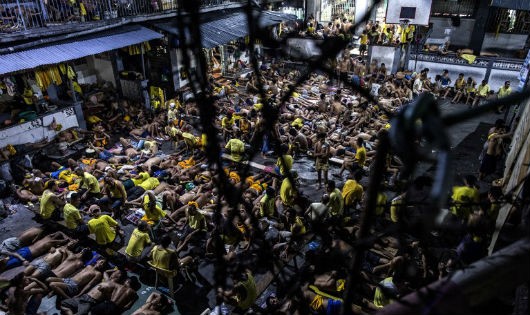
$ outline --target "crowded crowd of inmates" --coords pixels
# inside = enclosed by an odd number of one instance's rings
[[[24,180],[16,186],[16,195],[20,201],[34,206],[40,226],[3,241],[1,245],[0,271],[21,270],[3,284],[1,306],[11,314],[36,314],[41,300],[45,295],[56,295],[56,308],[65,314],[118,314],[130,309],[138,298],[139,280],[133,273],[143,269],[163,270],[178,282],[188,281],[208,291],[215,290],[218,304],[230,305],[234,315],[251,310],[267,314],[339,314],[349,266],[354,250],[351,245],[357,238],[359,216],[364,209],[366,184],[381,135],[392,128],[388,115],[405,107],[421,93],[431,93],[454,103],[478,106],[482,100],[492,97],[504,97],[512,92],[508,82],[496,93],[492,93],[486,81],[477,86],[474,79],[461,74],[453,83],[447,69],[431,78],[430,70],[389,72],[383,63],[371,62],[344,51],[336,61],[337,78],[314,74],[291,93],[285,106],[278,105],[300,73],[283,66],[282,62],[265,62],[258,76],[251,74],[236,81],[212,78],[207,92],[215,101],[211,108],[216,112],[214,127],[224,152],[222,164],[209,164],[205,150],[209,140],[204,129],[196,123],[200,112],[195,101],[168,100],[152,113],[132,102],[115,100],[103,92],[86,100],[85,111],[90,131],[62,131],[58,141],[73,141],[83,133],[89,144],[81,159],[49,164],[49,169],[27,169]],[[362,258],[361,283],[351,308],[356,313],[371,313],[404,295],[486,255],[486,249],[500,205],[501,189],[484,181],[492,179],[511,134],[501,119],[487,134],[480,170],[464,177],[462,185],[454,187],[447,197],[453,222],[462,227],[461,232],[434,231],[425,235],[415,228],[402,231],[404,237],[387,236],[374,242]],[[405,190],[399,177],[403,162],[390,153],[386,160],[384,188],[378,193],[373,232],[396,226],[406,226],[423,213],[421,202],[427,198],[432,181],[427,175],[411,179],[411,188]],[[258,267],[264,251],[285,263],[301,252],[305,258],[299,274],[301,294],[288,296],[284,292],[268,293],[261,305],[255,303],[262,293]],[[198,270],[199,264],[221,259],[234,285],[218,288],[214,279],[206,279]],[[165,295],[154,292],[134,314],[165,314],[172,307]],[[303,183],[293,165],[300,159],[313,159],[316,183]],[[258,150],[258,166],[247,174],[242,171],[251,149]],[[265,111],[276,110],[279,116],[270,129]],[[120,252],[127,260],[121,264],[111,263]],[[348,83],[358,85],[371,96],[352,89]],[[227,191],[241,194],[234,203]],[[132,232],[125,231],[128,224],[136,226]],[[480,195],[480,187],[488,189]]]

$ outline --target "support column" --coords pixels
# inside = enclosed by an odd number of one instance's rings
[[[474,52],[475,55],[480,55],[480,51],[481,51],[485,35],[485,29],[486,25],[489,15],[490,6],[489,5],[490,1],[478,1],[478,7],[475,14],[476,18],[471,37],[470,43],[470,47]]]

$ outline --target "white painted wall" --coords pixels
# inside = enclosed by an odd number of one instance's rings
[[[500,49],[511,50],[519,50],[524,48],[528,35],[514,34],[505,34],[501,33],[496,36],[495,33],[486,33],[485,36],[482,48],[482,51],[494,48]]]
[[[398,48],[391,46],[371,46],[370,49],[370,62],[377,60],[378,67],[382,63],[384,63],[388,71],[394,73],[397,71],[399,63],[399,56],[396,52]]]
[[[98,81],[108,81],[112,83],[115,88],[116,84],[113,67],[111,61],[97,58],[94,56],[90,56],[86,57],[87,63],[88,68],[91,73],[95,73],[97,77]]]
[[[440,39],[448,37],[452,45],[460,46],[464,47],[468,47],[471,37],[473,29],[475,23],[475,19],[460,19],[460,26],[456,27],[452,26],[452,22],[450,18],[431,17],[430,21],[433,25],[433,31],[430,37],[436,39]]]
[[[432,0],[388,0],[387,12],[386,17],[386,23],[393,24],[400,24],[400,19],[401,7],[416,7],[415,19],[410,21],[411,24],[424,25],[428,25],[431,10]],[[366,1],[370,1],[368,0],[363,0],[360,2]]]
[[[0,130],[0,147],[4,147],[9,144],[14,145],[18,145],[37,142],[47,138],[50,142],[59,133],[54,130],[50,130],[48,126],[52,123],[54,117],[57,123],[62,125],[62,131],[72,127],[78,127],[79,125],[73,107],[68,107],[57,112],[41,117],[36,120],[24,123],[8,128]]]

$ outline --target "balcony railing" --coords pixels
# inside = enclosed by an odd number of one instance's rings
[[[151,15],[170,12],[177,9],[177,0],[0,0],[0,33],[18,33],[38,28],[58,26],[79,23],[95,22],[128,17]],[[201,0],[202,7],[209,7],[235,3],[240,3],[246,0]]]

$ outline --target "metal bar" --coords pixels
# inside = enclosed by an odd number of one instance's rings
[[[478,261],[463,269],[456,271],[453,275],[420,289],[389,305],[376,314],[381,315],[424,315],[435,311],[436,314],[470,314],[470,308],[478,305],[490,299],[511,291],[516,286],[530,280],[530,238],[526,237],[520,240],[488,257]]]
[[[24,30],[27,30],[24,16],[23,15],[22,11],[20,7],[20,3],[19,0],[16,0],[17,7],[18,9],[19,18],[16,19],[18,23],[18,20],[20,18],[22,20],[22,24],[24,28]]]

